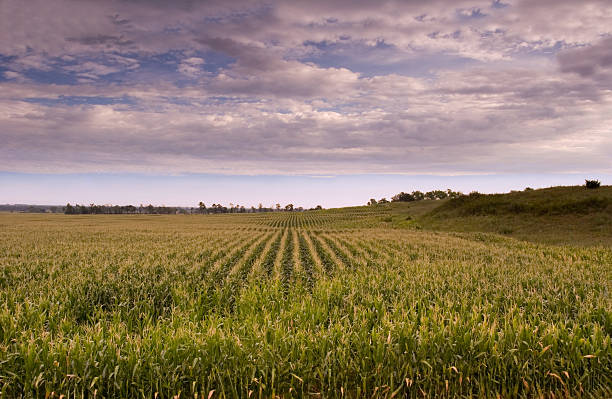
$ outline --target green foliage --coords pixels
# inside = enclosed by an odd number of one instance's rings
[[[448,198],[455,198],[463,195],[459,192],[455,192],[449,189],[445,191],[441,190],[435,190],[424,193],[420,191],[414,191],[410,193],[401,192],[392,197],[392,202],[409,202],[426,200],[442,200]]]
[[[612,378],[612,249],[599,247],[581,249],[525,243],[498,234],[429,232],[397,227],[398,223],[411,225],[436,202],[444,206],[454,201],[445,200],[295,213],[169,216],[44,215],[0,214],[0,388],[3,397],[182,397],[448,397],[611,397]],[[512,228],[500,223],[499,232],[510,234]],[[444,212],[461,212],[461,208],[455,203]]]

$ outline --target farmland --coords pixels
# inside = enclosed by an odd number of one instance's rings
[[[232,215],[46,215],[0,214],[0,389],[3,397],[262,397],[497,397],[612,397],[612,249],[607,245],[552,245],[534,240],[519,240],[497,232],[441,231],[430,212],[430,202],[322,211]]]

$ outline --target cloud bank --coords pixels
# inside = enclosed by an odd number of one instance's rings
[[[443,174],[494,173],[571,173],[612,171],[612,10],[606,1],[480,1],[335,1],[284,2],[224,1],[32,1],[4,0],[0,6],[0,170],[14,172],[124,172],[264,174],[434,173]]]

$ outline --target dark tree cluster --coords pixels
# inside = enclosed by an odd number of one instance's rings
[[[436,190],[423,193],[424,192],[418,191],[414,191],[411,193],[400,192],[391,198],[391,202],[409,202],[427,200],[439,200],[447,198],[456,198],[463,195],[461,192],[456,192],[449,189],[445,191],[443,190]],[[377,201],[377,200],[373,198],[366,204],[370,206],[380,204],[384,204],[390,202],[385,198],[383,198]]]
[[[601,182],[597,180],[585,180],[585,185],[587,189],[595,189],[600,187],[601,186]]]
[[[204,203],[200,201],[198,208],[195,209],[193,213],[208,214],[233,213],[249,213],[272,212],[279,212],[284,211],[288,212],[295,211],[304,211],[304,207],[296,207],[292,204],[288,204],[284,207],[277,203],[274,207],[264,207],[261,203],[256,207],[252,206],[248,208],[242,205],[230,203],[229,206],[214,203],[208,208]],[[319,205],[316,207],[308,210],[317,210],[324,209]]]
[[[49,205],[40,205],[18,204],[0,204],[0,212],[7,212],[30,213],[63,213],[65,208],[61,206]]]
[[[453,191],[449,189],[445,191],[443,190],[435,190],[424,193],[420,191],[414,191],[410,193],[401,192],[392,197],[392,202],[408,202],[426,200],[439,200],[449,198],[455,198],[463,195],[462,193]]]
[[[199,202],[198,207],[176,207],[154,206],[150,204],[146,206],[141,205],[137,207],[130,205],[121,206],[117,205],[98,205],[94,204],[86,205],[71,205],[69,202],[63,209],[64,214],[208,214],[241,213],[276,212],[285,211],[304,211],[304,207],[294,207],[293,203],[282,207],[277,203],[275,208],[269,207],[264,207],[261,203],[256,207],[252,206],[248,208],[242,205],[230,203],[229,206],[215,203],[208,207],[203,202]],[[317,207],[308,210],[318,210],[323,209],[319,204]]]
[[[146,206],[141,205],[138,207],[131,205],[120,206],[118,205],[98,205],[94,204],[86,205],[81,205],[77,204],[73,206],[69,202],[64,208],[64,213],[67,214],[165,214],[188,213],[186,209],[182,208],[161,206],[154,206],[150,204]]]

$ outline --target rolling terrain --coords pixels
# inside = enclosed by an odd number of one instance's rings
[[[422,218],[423,225],[437,230],[468,231],[486,231],[506,235],[525,240],[545,243],[588,246],[597,245],[612,246],[612,186],[606,186],[593,190],[587,190],[583,187],[553,187],[545,189],[524,191],[490,195],[471,195],[448,201],[434,208]]]
[[[458,200],[426,201],[318,211],[228,215],[60,215],[0,214],[0,390],[5,397],[316,397],[606,397],[612,396],[612,257],[610,226],[599,222],[610,218],[609,186],[584,194],[571,188],[539,190],[496,196],[469,196]]]

